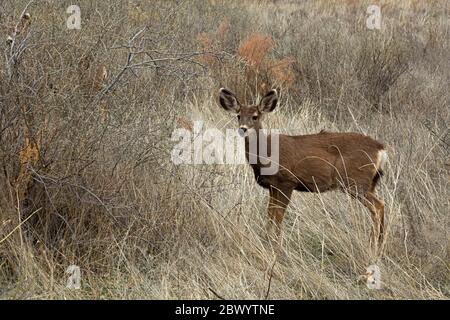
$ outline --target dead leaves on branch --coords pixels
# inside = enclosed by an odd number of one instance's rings
[[[295,60],[289,57],[274,58],[272,54],[276,46],[274,40],[269,36],[258,33],[252,34],[234,46],[232,58],[224,61],[219,61],[213,52],[223,52],[229,50],[230,42],[230,23],[229,19],[225,18],[220,23],[216,31],[211,33],[200,33],[197,37],[198,43],[204,54],[199,57],[199,62],[209,67],[211,71],[211,75],[222,84],[226,75],[233,80],[234,89],[242,96],[255,96],[256,94],[263,95],[268,90],[272,88],[277,88],[290,89],[294,83],[295,75],[292,67]],[[238,92],[243,90],[246,92]]]
[[[31,137],[28,131],[24,135],[23,143],[23,147],[19,153],[19,169],[17,177],[15,181],[15,185],[16,193],[20,202],[25,198],[28,189],[32,182],[32,173],[30,169],[35,166],[38,162],[40,158],[39,146],[37,142]]]

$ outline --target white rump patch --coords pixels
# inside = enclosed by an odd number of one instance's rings
[[[381,170],[384,168],[386,161],[387,163],[388,157],[386,150],[383,149],[378,152],[377,163],[377,170]]]

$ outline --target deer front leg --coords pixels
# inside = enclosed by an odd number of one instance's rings
[[[279,188],[272,186],[269,188],[270,193],[270,197],[268,206],[268,210],[269,220],[267,224],[267,232],[269,236],[274,234],[276,239],[278,239],[280,235],[281,229],[281,224],[283,220],[285,211],[290,201],[293,189],[291,188]]]

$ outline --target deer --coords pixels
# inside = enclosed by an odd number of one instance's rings
[[[376,194],[375,188],[383,174],[383,169],[387,160],[387,153],[382,143],[368,136],[353,132],[330,132],[322,130],[320,133],[294,136],[280,134],[278,138],[278,156],[279,168],[276,173],[264,175],[261,170],[268,164],[263,164],[258,153],[257,160],[250,164],[258,185],[269,190],[268,219],[266,228],[269,233],[274,229],[277,240],[281,231],[281,225],[293,191],[316,193],[320,193],[332,190],[339,190],[350,195],[360,201],[368,210],[374,223],[369,241],[376,247],[383,242],[384,220],[384,203]],[[235,94],[222,87],[219,91],[219,105],[227,111],[236,114],[239,126],[238,133],[245,138],[245,155],[248,163],[251,155],[250,141],[252,137],[259,142],[255,145],[260,146],[261,139],[267,139],[264,144],[270,147],[272,136],[263,131],[261,122],[265,115],[273,111],[278,103],[278,95],[275,89],[268,91],[256,105],[241,104]]]

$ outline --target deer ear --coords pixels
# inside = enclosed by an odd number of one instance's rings
[[[232,112],[238,113],[240,109],[240,105],[235,95],[230,91],[222,87],[219,91],[219,101],[221,106],[226,110]]]
[[[260,111],[264,113],[271,112],[274,110],[278,102],[278,97],[276,89],[272,89],[262,98],[260,102],[258,107]]]

